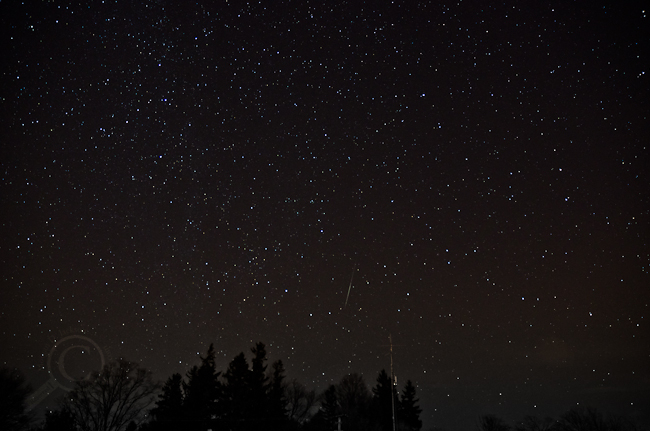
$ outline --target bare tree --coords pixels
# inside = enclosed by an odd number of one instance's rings
[[[536,418],[538,417],[527,415],[529,416],[525,416],[524,420],[515,426],[515,431],[551,431],[556,425],[556,421],[549,417],[542,419]]]
[[[291,420],[298,423],[302,423],[309,418],[310,413],[316,402],[316,394],[314,390],[309,391],[300,383],[295,379],[288,383],[285,389],[285,393],[288,410],[288,415]]]
[[[340,412],[343,416],[343,429],[356,430],[368,429],[370,426],[370,419],[369,414],[370,410],[371,394],[362,375],[357,373],[353,373],[343,377],[336,387],[336,395],[340,408]]]
[[[76,387],[66,396],[64,407],[68,408],[75,418],[76,422],[82,431],[123,431],[131,422],[138,423],[142,418],[142,414],[153,401],[153,397],[158,389],[158,385],[152,381],[151,373],[134,363],[122,359],[106,364],[101,371],[92,373],[90,379],[77,382]]]
[[[632,431],[637,429],[636,425],[625,418],[616,416],[605,417],[597,410],[589,408],[573,408],[562,415],[557,423],[557,425],[554,429],[558,431]]]
[[[478,428],[479,431],[510,431],[510,426],[505,423],[502,418],[490,414],[481,416],[479,419]]]

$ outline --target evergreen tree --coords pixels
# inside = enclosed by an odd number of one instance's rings
[[[330,385],[321,396],[321,405],[320,410],[312,422],[315,424],[314,428],[316,429],[329,431],[337,429],[338,416],[340,415],[340,408],[337,393],[337,387],[334,385]]]
[[[186,419],[190,420],[187,425],[187,429],[193,429],[195,428],[204,429],[208,423],[219,417],[221,413],[219,401],[221,397],[222,389],[221,384],[218,379],[220,373],[216,371],[214,347],[212,343],[209,347],[206,357],[201,357],[201,364],[199,367],[195,366],[187,373],[188,382],[183,384],[185,394],[183,406],[185,411]]]
[[[415,397],[416,393],[416,390],[411,381],[408,379],[402,393],[399,405],[399,415],[398,415],[400,426],[400,431],[419,431],[422,426],[422,422],[419,417],[422,410],[417,404],[420,400]]]
[[[272,372],[270,380],[270,385],[268,395],[268,408],[269,428],[272,430],[281,430],[286,428],[286,424],[287,402],[284,393],[284,386],[285,372],[283,364],[280,359],[272,364]]]
[[[250,372],[244,353],[242,352],[231,361],[227,370],[224,376],[226,383],[224,389],[224,398],[225,408],[224,416],[230,429],[235,430],[245,430],[251,409],[250,390],[249,386]]]
[[[253,354],[252,366],[248,375],[248,379],[250,410],[247,420],[257,422],[259,426],[263,420],[267,417],[268,410],[267,401],[268,379],[265,373],[267,368],[266,363],[267,362],[265,345],[259,341],[251,350]]]
[[[156,406],[151,412],[153,420],[150,428],[163,431],[178,429],[181,425],[185,418],[184,405],[184,395],[181,387],[183,382],[180,374],[175,373],[167,380],[163,387]]]
[[[388,375],[385,370],[382,369],[377,378],[377,384],[372,390],[373,394],[372,407],[372,417],[374,423],[379,431],[392,431],[393,427],[393,415],[397,410],[398,406],[392,404],[398,402],[396,390],[391,378]]]
[[[24,376],[17,370],[10,370],[3,367],[0,371],[0,429],[10,431],[27,429],[30,422],[30,416],[26,413],[27,407],[27,396],[31,391],[30,387],[26,384]]]

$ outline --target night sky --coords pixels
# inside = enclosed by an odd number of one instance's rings
[[[400,390],[408,378],[416,384],[425,426],[470,429],[480,414],[493,413],[513,422],[528,414],[555,417],[573,407],[587,405],[650,423],[650,279],[649,180],[650,23],[647,12],[630,1],[485,2],[481,1],[379,2],[345,1],[179,2],[177,1],[1,2],[0,187],[0,365],[21,368],[36,389],[47,380],[45,361],[54,340],[76,332],[96,341],[110,359],[125,357],[151,369],[158,380],[187,371],[214,342],[220,368],[258,341],[266,343],[270,360],[283,359],[288,377],[320,391],[350,372],[361,372],[371,387],[380,369],[389,367],[389,333],[393,337],[395,369]],[[83,353],[72,351],[68,359],[81,364]]]

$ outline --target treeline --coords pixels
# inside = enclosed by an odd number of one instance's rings
[[[26,384],[24,376],[15,370],[0,369],[0,431],[170,431],[175,430],[200,431],[250,431],[254,430],[289,431],[331,431],[339,429],[346,431],[397,431],[419,431],[422,426],[416,390],[409,380],[400,393],[385,370],[380,371],[371,390],[360,374],[353,373],[343,377],[338,384],[329,386],[320,395],[295,380],[287,380],[282,360],[268,365],[264,343],[258,343],[251,349],[252,357],[250,364],[243,352],[237,355],[223,372],[216,369],[214,345],[210,346],[205,356],[183,376],[174,373],[162,385],[153,381],[151,372],[131,362],[122,359],[111,362],[85,380],[77,382],[74,389],[62,397],[57,408],[46,413],[46,422],[35,428],[33,412],[27,412],[26,405],[31,390]],[[620,416],[605,416],[593,409],[572,409],[556,419],[528,417],[512,426],[493,414],[480,416],[474,428],[479,431],[640,431],[636,424]],[[442,431],[435,426],[429,431]]]
[[[619,416],[605,416],[595,409],[587,408],[573,408],[560,416],[558,420],[548,417],[541,419],[534,416],[526,416],[523,420],[518,422],[513,426],[506,423],[503,419],[491,414],[480,416],[477,426],[478,431],[641,431],[642,429],[625,417]]]
[[[355,373],[344,376],[338,384],[330,386],[320,394],[308,389],[296,380],[287,380],[281,359],[268,365],[265,344],[257,343],[251,350],[252,356],[250,363],[243,352],[234,357],[224,372],[216,369],[214,345],[210,346],[205,356],[183,376],[177,373],[169,377],[162,386],[152,381],[151,373],[128,361],[120,360],[108,364],[99,372],[93,373],[89,379],[77,383],[75,388],[64,397],[58,409],[48,413],[41,431],[170,431],[175,430],[200,431],[249,431],[258,430],[281,431],[332,431],[338,429],[354,431],[393,431],[393,420],[400,431],[419,431],[422,425],[415,387],[408,380],[400,394],[384,369],[379,373],[374,387],[370,390],[362,375]]]
[[[417,431],[421,429],[420,412],[414,386],[408,380],[400,397],[384,369],[379,373],[375,387],[370,391],[361,375],[355,373],[344,377],[337,385],[332,385],[321,395],[309,390],[296,380],[287,381],[281,359],[268,366],[264,343],[258,343],[251,349],[252,357],[250,366],[243,352],[234,358],[223,373],[216,370],[214,346],[210,346],[205,357],[201,357],[201,364],[192,368],[184,380],[180,374],[175,374],[167,379],[155,407],[151,411],[151,420],[142,427],[142,431],[201,430],[230,430],[237,431],[268,430],[281,430],[330,431],[337,429],[340,420],[342,430],[364,430],[391,431],[393,427],[393,407],[400,431]]]

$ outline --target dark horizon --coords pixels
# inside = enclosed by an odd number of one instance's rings
[[[583,403],[650,424],[650,335],[645,323],[650,295],[648,115],[650,38],[647,11],[632,4],[561,2],[484,4],[476,1],[369,4],[362,1],[192,4],[162,0],[139,3],[94,2],[84,5],[0,3],[3,82],[0,97],[0,212],[3,230],[0,240],[0,365],[19,366],[35,387],[47,381],[46,362],[56,340],[82,331],[112,358],[123,357],[139,362],[161,380],[188,369],[212,342],[224,364],[259,340],[267,345],[269,358],[284,360],[288,376],[320,391],[349,372],[362,372],[369,384],[388,363],[388,336],[393,334],[395,375],[415,382],[426,429],[437,424],[447,428],[460,416],[472,427],[479,414],[493,413],[511,422],[529,414],[554,416]],[[81,365],[84,356],[73,345],[69,360]]]
[[[644,412],[644,403],[650,391],[642,389],[617,391],[615,399],[604,391],[578,391],[570,396],[577,401],[569,406],[561,397],[555,396],[540,397],[535,387],[526,392],[519,389],[519,394],[523,393],[540,401],[531,406],[523,402],[517,403],[509,393],[501,392],[498,400],[481,403],[477,399],[481,394],[473,394],[466,388],[426,387],[420,380],[404,375],[398,378],[397,388],[400,394],[406,380],[412,380],[416,386],[419,405],[423,410],[420,417],[424,424],[422,430],[427,431],[434,426],[450,431],[474,428],[481,416],[491,414],[503,419],[507,423],[513,427],[527,416],[533,416],[540,419],[551,418],[556,420],[573,408],[594,409],[606,418],[614,418],[620,416],[631,421],[642,429],[648,428],[647,416]],[[70,355],[66,355],[66,369],[71,376],[77,378],[99,368],[98,356],[94,349],[91,351],[69,350]],[[326,386],[318,386],[311,382],[302,381],[296,377],[296,369],[292,364],[272,354],[269,358],[269,363],[281,359],[287,370],[287,382],[294,379],[321,394],[331,384],[337,384],[346,374],[325,381]],[[62,389],[56,388],[31,411],[42,421],[45,411],[59,408],[61,396],[65,393]],[[161,375],[160,371],[154,369],[154,380],[164,383],[173,373],[179,373],[187,382],[187,373],[191,367],[200,365],[200,358],[205,357],[206,351],[197,354],[194,362],[171,368],[166,375]],[[73,342],[61,343],[62,348],[52,348],[53,358],[64,349],[71,346],[84,344],[77,336],[93,338],[70,329],[58,339],[72,338]],[[44,377],[48,374],[41,370],[33,370],[25,374],[35,393],[48,382]],[[224,353],[221,358],[217,357],[217,371],[224,373],[229,363],[237,353],[243,352],[251,360],[250,346],[228,356]],[[361,373],[369,390],[375,385],[380,369],[373,374]],[[67,380],[51,365],[51,375],[69,388],[73,388],[74,383]],[[119,358],[112,356],[110,349],[100,347],[106,363]],[[384,371],[390,371],[390,363],[387,355]],[[348,374],[358,372],[355,370],[348,370]],[[399,364],[395,364],[395,369],[400,369]],[[47,369],[47,360],[43,367]]]

